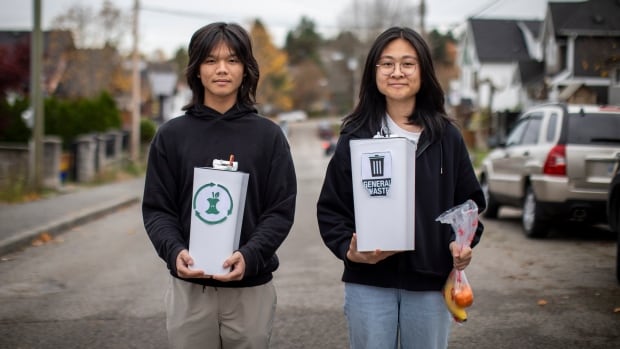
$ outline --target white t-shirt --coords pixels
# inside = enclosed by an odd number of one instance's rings
[[[417,144],[421,134],[421,132],[411,132],[404,129],[399,126],[394,122],[390,116],[386,114],[387,127],[389,131],[390,134],[402,136],[407,138],[413,141]]]

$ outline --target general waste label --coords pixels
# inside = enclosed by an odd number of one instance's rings
[[[392,158],[390,152],[382,152],[378,153],[364,153],[360,155],[362,156],[361,163],[362,167],[361,171],[362,179],[362,185],[371,197],[383,197],[387,196],[391,185],[392,169]]]

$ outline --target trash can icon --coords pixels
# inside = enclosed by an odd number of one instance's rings
[[[382,177],[384,174],[384,156],[380,155],[369,156],[370,166],[370,168],[372,177]]]

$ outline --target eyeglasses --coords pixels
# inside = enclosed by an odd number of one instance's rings
[[[416,72],[418,63],[413,61],[397,62],[388,61],[384,61],[377,64],[376,63],[377,71],[384,75],[391,75],[395,71],[397,63],[398,64],[401,72],[405,75],[410,75]]]

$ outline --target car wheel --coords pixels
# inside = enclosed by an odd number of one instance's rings
[[[497,218],[500,205],[497,202],[491,195],[489,187],[488,182],[485,177],[482,177],[481,182],[481,188],[483,192],[486,203],[486,208],[484,212],[484,216],[488,218]]]
[[[542,217],[538,203],[531,185],[526,188],[525,197],[523,201],[522,225],[525,235],[532,238],[538,237],[538,238],[547,236],[549,228],[549,222],[542,219]]]

